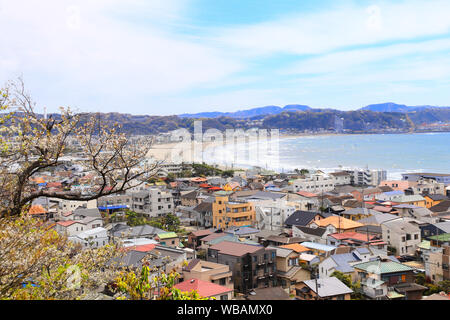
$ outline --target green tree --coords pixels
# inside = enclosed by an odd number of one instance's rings
[[[350,275],[347,275],[339,271],[334,271],[331,275],[331,277],[336,277],[348,287],[354,291],[351,295],[351,299],[354,300],[362,300],[364,299],[364,295],[362,293],[361,289],[361,285],[359,281],[353,283]]]
[[[140,273],[137,274],[133,271],[126,271],[121,273],[116,280],[117,291],[123,295],[117,298],[119,299],[142,300],[215,300],[200,296],[195,290],[188,292],[183,292],[175,287],[175,283],[180,274],[173,270],[169,273],[161,272],[161,271],[157,274],[153,273],[157,270],[152,270],[146,263],[141,269]]]

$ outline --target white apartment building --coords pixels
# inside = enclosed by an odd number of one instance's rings
[[[339,172],[335,172],[328,174],[333,177],[334,177],[336,186],[349,185],[351,184],[351,176],[348,172],[342,171],[337,171]]]
[[[66,200],[54,198],[49,198],[49,204],[56,204],[57,206],[57,212],[58,216],[60,216],[64,213],[73,211],[80,207],[84,206],[84,207],[88,209],[92,209],[97,208],[97,200],[84,201],[80,201]]]
[[[313,193],[317,193],[326,192],[332,191],[335,187],[335,181],[334,177],[324,174],[313,174],[306,178],[294,180],[293,185],[293,192],[305,191]]]
[[[274,230],[281,230],[284,228],[284,224],[285,220],[293,214],[297,209],[293,206],[289,205],[287,201],[283,199],[277,199],[273,200],[269,200],[251,201],[254,205],[256,214],[256,219],[259,229]]]
[[[97,228],[86,230],[68,238],[70,241],[81,244],[83,248],[96,248],[104,246],[108,244],[108,237],[107,230],[102,227],[97,227]]]
[[[181,173],[183,170],[183,164],[179,163],[165,162],[159,165],[159,170],[157,174],[160,177],[166,177],[170,174],[176,174],[174,175]]]
[[[131,209],[137,213],[142,214],[147,217],[156,217],[165,215],[169,213],[174,213],[174,203],[172,193],[168,191],[164,191],[158,188],[149,188],[138,192],[132,193],[132,205]]]
[[[382,169],[378,170],[364,169],[355,169],[351,170],[344,170],[350,174],[351,184],[356,185],[378,186],[382,181],[387,180],[387,171]]]
[[[414,219],[408,218],[398,218],[381,223],[383,241],[387,242],[389,246],[396,248],[396,255],[413,255],[417,247],[421,242],[421,232],[418,226],[418,221]]]

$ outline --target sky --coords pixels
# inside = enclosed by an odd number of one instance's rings
[[[271,105],[301,104],[316,107],[352,110],[374,103],[395,102],[400,104],[450,106],[450,0],[404,1],[330,0],[102,0],[0,0],[0,83],[22,76],[40,111],[56,112],[60,106],[70,106],[72,110],[158,115],[219,111],[228,112]]]

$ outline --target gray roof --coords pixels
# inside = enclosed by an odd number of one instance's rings
[[[380,213],[379,212],[371,209],[363,208],[353,208],[348,210],[347,210],[342,214],[357,215],[364,215],[368,216],[376,214]]]
[[[397,232],[401,233],[405,232],[412,233],[420,231],[419,227],[417,225],[413,225],[411,222],[415,221],[415,220],[407,218],[402,218],[395,220],[391,220],[383,223],[383,225]]]
[[[315,236],[322,237],[325,232],[326,232],[326,228],[321,227],[315,228],[306,227],[300,226],[293,226],[306,234]]]
[[[309,224],[314,218],[317,214],[321,214],[317,212],[305,211],[296,211],[288,217],[285,221],[285,225],[290,226],[305,226]]]
[[[238,235],[246,235],[258,233],[261,231],[258,229],[253,228],[249,227],[233,227],[223,231],[226,233]]]
[[[358,221],[359,222],[365,224],[376,224],[378,225],[384,222],[398,218],[398,216],[386,213],[381,213],[376,211],[370,217],[364,218]]]
[[[430,198],[434,201],[448,200],[448,197],[444,195],[440,194],[427,194],[429,195],[425,195]]]
[[[450,233],[450,222],[439,222],[441,223],[436,223],[431,225],[435,226],[440,229],[446,233]]]
[[[363,233],[366,232],[373,233],[377,233],[381,234],[382,233],[382,229],[381,226],[375,225],[364,225],[366,226],[359,227],[354,230],[357,232]],[[360,222],[359,220],[358,222]]]
[[[73,211],[74,217],[79,216],[94,218],[102,218],[100,211],[99,212],[98,208],[94,208],[90,209],[82,208],[79,207]]]
[[[353,267],[348,263],[351,262],[357,262],[361,260],[351,253],[345,253],[343,254],[335,254],[330,256],[337,265],[335,270],[346,273],[352,272],[354,271]]]
[[[319,297],[327,297],[346,294],[353,293],[353,290],[348,287],[338,279],[335,277],[331,277],[327,278],[323,278],[317,279],[317,281],[319,288],[317,293],[316,287],[316,279],[303,281],[309,288],[318,294]]]
[[[115,237],[143,237],[154,236],[159,233],[163,233],[167,231],[165,231],[161,229],[147,225],[143,225],[139,226],[131,227],[124,225],[116,225],[110,230],[111,234]]]
[[[270,200],[279,199],[284,197],[287,195],[284,193],[278,193],[263,191],[258,191],[253,195],[245,197],[242,198],[253,199],[260,199],[267,200],[272,199]]]
[[[271,249],[275,249],[276,250],[276,254],[278,257],[282,257],[284,258],[286,257],[294,251],[291,249],[284,248],[278,247],[268,246],[267,248]]]

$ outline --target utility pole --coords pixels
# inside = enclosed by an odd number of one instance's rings
[[[314,271],[315,271],[315,281],[316,291],[316,295],[315,300],[318,300],[319,298],[319,292],[318,279],[317,281],[319,274],[319,268],[317,264]]]

